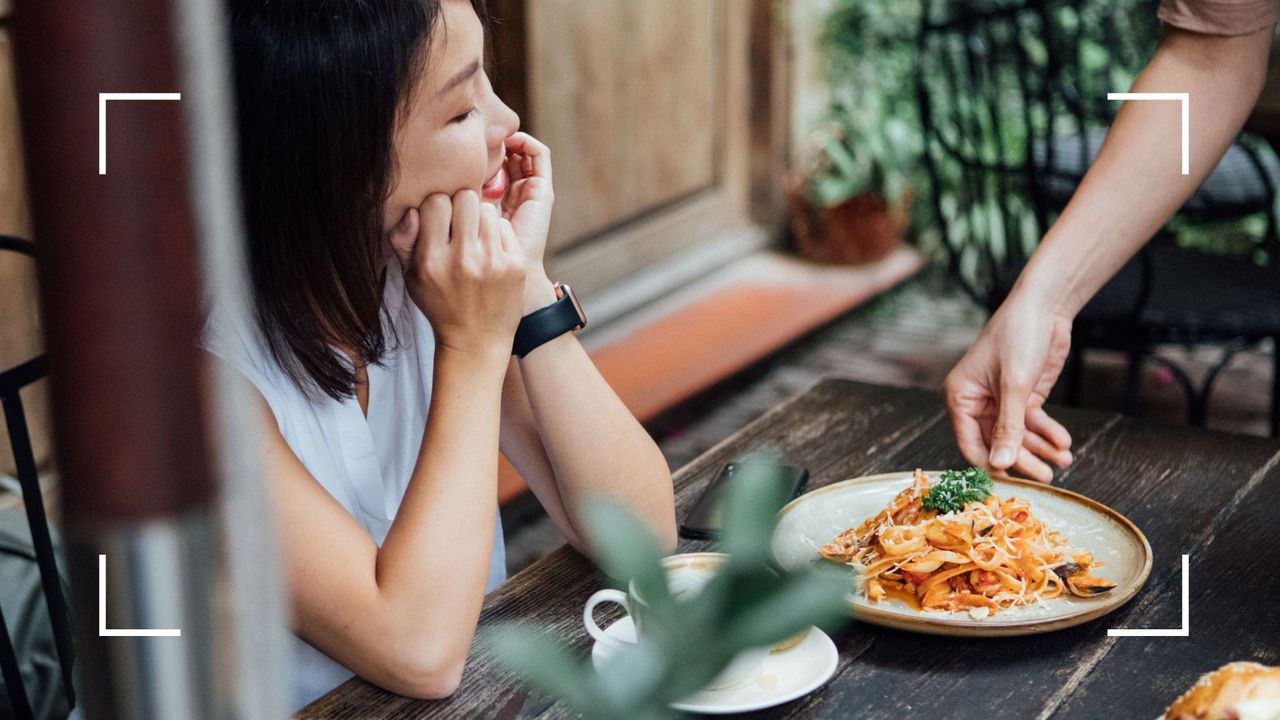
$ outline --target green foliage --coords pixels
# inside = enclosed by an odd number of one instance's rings
[[[1215,254],[1230,255],[1251,260],[1259,266],[1269,266],[1277,249],[1272,243],[1265,242],[1268,236],[1268,216],[1260,212],[1241,217],[1222,220],[1204,220],[1176,214],[1166,226],[1178,246]],[[1236,141],[1256,154],[1264,163],[1273,165],[1276,161],[1274,151],[1266,141],[1243,133]]]
[[[875,0],[836,0],[823,24],[819,41],[825,76],[832,100],[801,159],[810,197],[819,205],[830,206],[869,191],[893,203],[902,201],[908,188],[918,182],[918,161],[922,146],[912,76],[914,69],[914,37],[920,4],[912,2],[879,2]]]
[[[609,720],[644,720],[671,717],[670,703],[692,694],[714,678],[740,650],[779,642],[812,625],[832,631],[846,621],[845,595],[850,588],[848,574],[819,565],[802,572],[785,572],[771,566],[770,544],[778,510],[786,499],[781,481],[759,465],[746,464],[727,489],[723,551],[730,555],[724,566],[695,598],[673,598],[661,567],[661,548],[647,528],[624,508],[608,502],[595,502],[588,508],[585,535],[602,569],[624,586],[633,579],[649,607],[646,642],[620,650],[599,673],[571,649],[545,631],[514,623],[498,629],[490,639],[492,653],[527,683],[588,717]]]
[[[914,80],[930,91],[934,120],[957,152],[985,164],[1002,163],[1016,172],[974,171],[958,161],[952,153],[933,146],[932,159],[938,175],[937,203],[914,203],[912,220],[918,245],[945,250],[952,261],[951,272],[982,297],[997,282],[996,272],[1016,270],[1018,259],[1030,255],[1056,217],[1053,206],[1037,217],[1029,189],[1019,176],[1028,146],[1043,159],[1046,138],[1075,138],[1082,131],[1075,110],[1083,110],[1086,131],[1100,140],[1120,104],[1106,99],[1107,92],[1127,90],[1152,55],[1160,29],[1154,0],[1085,1],[1049,5],[1050,29],[1026,15],[1017,35],[1008,27],[990,29],[984,35],[950,39],[952,46],[939,45]],[[1269,257],[1259,241],[1264,237],[1265,218],[1261,215],[1230,223],[1205,223],[1178,216],[1168,226],[1180,245],[1209,251],[1247,255],[1262,263]],[[966,51],[986,51],[979,82],[964,73],[956,76],[963,90],[954,98],[949,90],[946,67],[963,67]],[[957,0],[936,5],[953,12],[962,7],[972,12],[1000,5],[1021,5],[1003,0]],[[989,95],[996,98],[994,115],[987,109]],[[1029,91],[1030,103],[1024,101],[1023,82]],[[1269,154],[1271,149],[1258,146],[1257,151]],[[944,238],[937,229],[948,229]]]
[[[940,480],[929,489],[921,501],[925,510],[935,510],[942,513],[956,512],[962,509],[966,503],[984,500],[992,495],[994,491],[992,480],[985,470],[974,466],[962,471],[946,470],[941,473]]]
[[[1233,255],[1252,259],[1258,266],[1268,266],[1274,249],[1261,241],[1267,237],[1267,217],[1262,214],[1252,214],[1234,220],[1212,223],[1194,223],[1177,216],[1171,220],[1168,227],[1179,246],[1217,254]]]

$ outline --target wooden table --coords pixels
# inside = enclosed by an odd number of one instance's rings
[[[1093,623],[1040,636],[983,640],[948,639],[887,630],[854,622],[836,638],[842,656],[837,674],[827,686],[802,699],[751,716],[766,718],[1035,718],[1153,718],[1203,672],[1239,658],[1280,665],[1280,443],[1266,439],[1154,424],[1101,412],[1059,408],[1055,413],[1073,433],[1076,461],[1056,482],[1102,501],[1128,516],[1145,532],[1154,550],[1154,567],[1146,587],[1122,609]],[[767,413],[676,473],[677,510],[681,517],[722,464],[745,451],[769,445],[811,470],[811,488],[867,473],[963,465],[939,399],[931,393],[830,379]],[[299,718],[570,717],[564,708],[527,693],[484,652],[472,651],[460,690],[449,701],[421,702],[395,696],[359,680],[351,680],[300,712]],[[546,627],[586,653],[589,643],[581,623],[581,607],[601,583],[589,562],[565,546],[511,579],[486,600],[477,635],[482,638],[496,621],[518,619]],[[1107,628],[1178,628],[1181,624],[1181,554],[1190,554],[1190,637],[1134,638],[1108,637]],[[681,551],[703,549],[706,544],[682,540]]]

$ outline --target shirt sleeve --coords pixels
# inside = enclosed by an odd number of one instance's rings
[[[1274,25],[1280,17],[1280,0],[1161,0],[1157,13],[1161,21],[1168,25],[1190,31],[1213,35],[1232,36],[1248,34]]]
[[[248,379],[265,400],[276,417],[277,423],[283,427],[283,399],[280,390],[284,386],[285,380],[282,372],[270,357],[263,339],[256,325],[252,320],[245,318],[238,322],[233,321],[222,307],[215,305],[208,314],[199,341],[200,348],[228,363]]]

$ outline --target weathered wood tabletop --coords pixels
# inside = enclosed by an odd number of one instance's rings
[[[1055,412],[1073,434],[1076,461],[1055,482],[1103,502],[1129,517],[1145,532],[1154,551],[1154,567],[1145,589],[1117,612],[1085,625],[1039,636],[973,640],[915,635],[853,622],[836,638],[841,662],[832,682],[806,697],[751,716],[770,718],[1131,718],[1150,720],[1202,673],[1234,659],[1280,663],[1280,442],[1133,420],[1108,413],[1060,408]],[[724,463],[746,451],[770,446],[811,471],[810,489],[851,477],[888,471],[962,466],[940,399],[932,393],[829,379],[766,414],[674,474],[680,517]],[[525,691],[485,653],[474,648],[458,693],[447,701],[423,702],[396,696],[353,679],[298,713],[300,718],[571,718],[564,708]],[[586,653],[590,643],[580,621],[583,603],[602,583],[590,563],[565,546],[509,580],[486,600],[476,638],[480,640],[497,621],[517,619],[544,626]],[[1176,628],[1181,626],[1181,554],[1190,554],[1190,637],[1108,637],[1107,628]],[[680,551],[704,550],[707,544],[682,540]]]

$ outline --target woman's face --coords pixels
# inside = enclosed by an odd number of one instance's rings
[[[410,208],[418,208],[429,195],[440,193],[451,195],[466,188],[479,192],[483,200],[499,205],[507,187],[504,140],[519,129],[519,117],[496,96],[484,70],[484,30],[469,0],[441,0],[441,13],[432,39],[426,70],[415,80],[413,102],[396,134],[394,145],[396,169],[390,194],[384,209],[384,232],[389,232]]]

